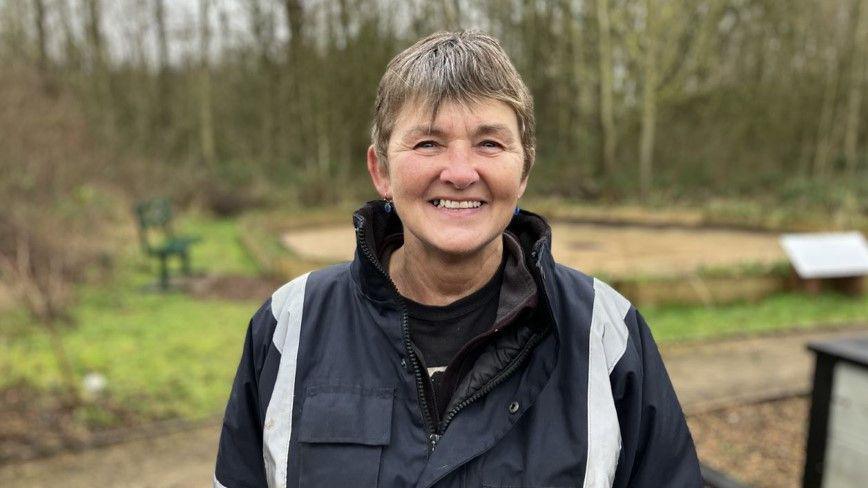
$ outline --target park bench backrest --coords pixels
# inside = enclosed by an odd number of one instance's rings
[[[170,239],[173,234],[171,223],[172,219],[172,214],[171,205],[168,199],[164,198],[159,198],[138,203],[135,207],[135,213],[137,218],[141,243],[143,250],[147,253],[153,249],[149,235],[155,231],[162,234],[165,239]]]

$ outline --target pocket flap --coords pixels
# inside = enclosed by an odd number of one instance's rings
[[[299,442],[312,443],[350,443],[366,445],[388,445],[391,432],[391,423],[394,393],[394,388],[368,388],[340,386],[316,386],[307,389],[300,421]]]

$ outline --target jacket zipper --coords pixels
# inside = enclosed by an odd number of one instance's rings
[[[402,317],[401,322],[401,330],[403,346],[414,376],[420,407],[426,431],[428,452],[429,457],[432,454],[441,435],[437,434],[425,393],[425,386],[420,363],[418,358],[413,350],[409,332],[408,312],[405,304],[396,286],[388,274],[382,267],[377,259],[373,256],[365,238],[364,217],[359,216],[360,224],[356,227],[358,235],[358,242],[363,255],[369,260],[374,267],[389,283],[397,298]]]
[[[405,353],[409,359],[415,380],[418,398],[427,436],[428,457],[430,457],[446,429],[458,412],[482,398],[497,386],[510,377],[519,367],[530,352],[544,336],[544,332],[538,332],[531,337],[517,356],[498,374],[476,392],[455,405],[443,418],[439,425],[435,425],[425,393],[425,386],[420,363],[413,350],[409,332],[408,312],[405,303],[396,286],[388,274],[373,255],[365,240],[364,217],[358,216],[360,222],[356,228],[358,235],[358,242],[363,255],[367,258],[378,272],[387,280],[395,294],[402,314],[401,331]],[[532,256],[536,257],[536,252],[532,252]]]
[[[438,427],[436,437],[437,441],[444,434],[447,427],[458,413],[463,409],[477,401],[486,395],[496,387],[507,379],[519,368],[533,348],[538,344],[545,334],[542,332],[536,332],[528,341],[516,357],[499,373],[487,383],[474,393],[462,400],[457,404],[446,414]]]
[[[434,445],[436,448],[436,441],[444,434],[446,429],[454,418],[460,411],[486,395],[497,386],[511,376],[524,361],[527,356],[532,350],[542,339],[545,335],[544,331],[536,333],[530,338],[517,356],[496,376],[473,394],[464,399],[453,407],[443,418],[439,424]],[[544,295],[547,296],[547,290],[545,286],[544,279],[541,266],[537,263],[536,267],[538,268]],[[535,261],[538,253],[534,251],[530,254]],[[553,321],[553,319],[550,315],[549,319]]]

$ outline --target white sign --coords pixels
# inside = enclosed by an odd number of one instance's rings
[[[786,234],[781,236],[780,243],[799,276],[804,279],[850,277],[868,275],[868,245],[860,232],[849,232],[847,233],[830,233]]]

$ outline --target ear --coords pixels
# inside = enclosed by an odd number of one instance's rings
[[[367,167],[369,174],[376,189],[380,196],[384,198],[392,198],[391,187],[389,177],[388,168],[384,161],[380,161],[374,146],[370,145],[367,151],[366,157],[367,163]]]
[[[523,195],[525,192],[529,178],[529,171],[528,174],[523,177],[522,178],[520,184],[517,198],[520,199]]]

